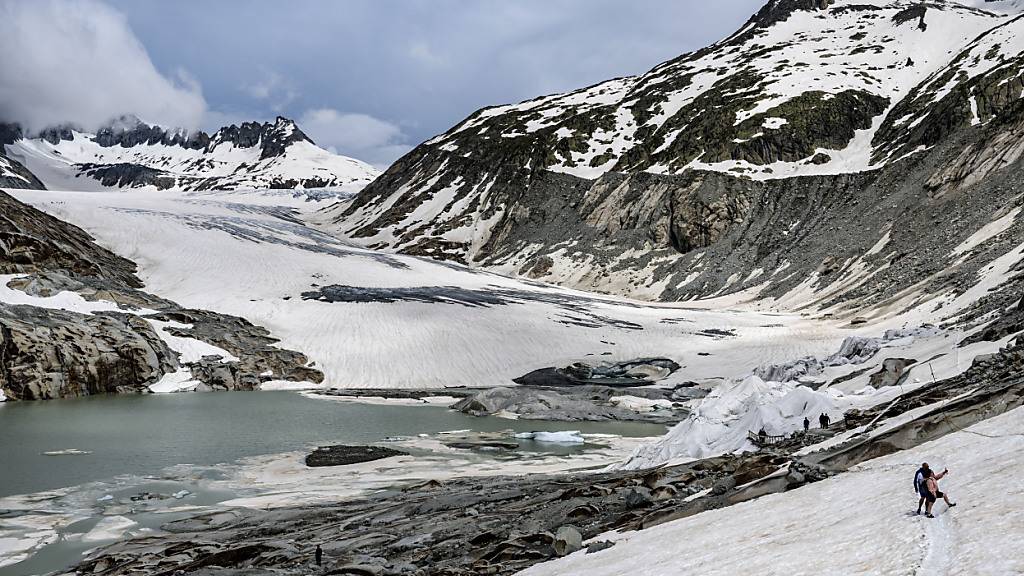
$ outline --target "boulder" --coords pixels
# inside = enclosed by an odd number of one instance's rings
[[[870,385],[877,388],[896,385],[901,382],[906,368],[916,363],[916,360],[904,358],[890,358],[884,360],[879,371],[870,376]]]
[[[556,531],[553,546],[555,553],[559,556],[566,556],[582,549],[582,536],[578,530],[572,526],[563,526]]]

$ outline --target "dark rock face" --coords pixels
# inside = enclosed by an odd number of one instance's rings
[[[39,132],[38,137],[54,145],[59,144],[61,141],[74,139],[74,127],[69,125],[59,125],[57,126],[49,127]]]
[[[110,393],[141,392],[178,366],[176,356],[143,318],[129,314],[107,313],[83,314],[25,306],[0,305],[0,388],[12,399],[41,400]]]
[[[173,187],[176,183],[174,176],[160,170],[137,164],[124,163],[116,164],[84,164],[80,166],[83,173],[97,180],[105,186],[126,188],[136,186],[154,186],[158,189],[163,190]]]
[[[0,122],[0,188],[12,188],[45,190],[45,186],[26,168],[22,164],[7,156],[6,145],[14,143],[24,137],[20,125]]]
[[[133,117],[124,117],[97,131],[93,141],[105,147],[120,146],[126,148],[142,145],[153,145],[176,146],[188,149],[209,151],[218,144],[228,142],[243,148],[261,147],[261,160],[281,155],[291,143],[302,141],[313,142],[291,120],[280,116],[272,123],[246,122],[239,125],[231,125],[220,129],[212,136],[202,131],[189,132],[181,130],[168,130],[161,127],[148,125]],[[48,140],[71,139],[70,130],[65,128],[45,131],[40,135]]]
[[[593,366],[583,363],[577,363],[564,368],[543,368],[513,380],[519,384],[537,386],[551,386],[555,387],[568,386],[595,385],[630,388],[650,385],[668,376],[680,368],[679,364],[667,358],[649,358],[604,365]]]
[[[7,188],[42,190],[46,189],[45,185],[32,173],[20,163],[12,158],[6,157],[2,150],[4,146],[0,143],[0,187]]]
[[[127,288],[139,288],[143,283],[135,276],[136,264],[96,245],[90,235],[81,229],[51,216],[16,200],[0,191],[0,274],[31,273],[42,271],[59,272],[72,277],[102,278]]]
[[[771,0],[750,20],[762,27],[767,27],[779,22],[784,21],[790,17],[794,12],[802,10],[806,11],[823,10],[833,3],[833,0]]]
[[[408,454],[401,451],[385,447],[367,446],[354,446],[334,445],[336,446],[320,447],[306,457],[305,462],[308,467],[319,467],[340,466],[367,462]]]

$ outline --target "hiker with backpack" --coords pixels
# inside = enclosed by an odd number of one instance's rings
[[[925,483],[926,491],[925,495],[926,503],[926,517],[933,518],[932,509],[934,504],[938,498],[942,498],[949,507],[955,507],[956,503],[951,502],[946,494],[939,490],[938,481],[948,473],[948,468],[939,474],[929,469],[925,474]]]

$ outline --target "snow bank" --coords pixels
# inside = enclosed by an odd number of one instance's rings
[[[175,392],[192,391],[202,383],[193,379],[190,369],[180,367],[177,371],[165,374],[159,381],[148,386],[151,392],[158,393],[171,393]]]
[[[301,391],[321,388],[321,385],[307,381],[298,381],[270,380],[260,384],[259,389],[263,391]]]
[[[698,459],[732,452],[757,449],[749,442],[748,433],[764,430],[770,435],[787,435],[802,430],[804,417],[816,423],[821,413],[828,414],[833,421],[841,419],[844,412],[855,407],[860,408],[876,404],[893,397],[898,391],[886,390],[879,392],[869,387],[856,394],[845,394],[837,390],[828,389],[817,391],[793,382],[766,382],[756,375],[751,375],[742,380],[730,382],[718,387],[702,400],[691,415],[671,429],[666,436],[651,444],[640,447],[622,467],[626,469],[639,469],[653,467],[672,461]]]
[[[1007,480],[1016,476],[1020,451],[1024,444],[1024,408],[1018,409],[910,450],[868,461],[844,474],[802,488],[715,510],[641,531],[617,534],[615,547],[593,554],[579,553],[528,569],[523,576],[617,576],[623,574],[663,575],[698,572],[706,576],[747,574],[790,576],[797,574],[930,574],[1011,576],[1024,573],[1024,558],[1019,549],[1022,525],[1018,511],[1024,504],[1024,489]],[[951,471],[940,487],[961,505],[951,510],[941,503],[936,504],[937,519],[913,515],[918,498],[910,489],[913,473],[922,461]],[[990,439],[970,432],[996,436]]]

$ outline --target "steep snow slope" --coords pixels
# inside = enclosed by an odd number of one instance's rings
[[[686,366],[686,379],[739,378],[760,364],[783,362],[803,355],[821,355],[835,349],[849,330],[792,315],[647,305],[512,280],[492,274],[407,256],[383,254],[348,245],[302,224],[301,216],[319,204],[285,192],[206,193],[160,192],[16,192],[18,198],[86,229],[104,246],[138,263],[147,290],[185,305],[238,315],[270,330],[285,348],[302,350],[326,376],[325,385],[343,387],[429,387],[503,384],[534,369],[585,360],[592,361],[667,355]]]
[[[1024,573],[1024,558],[1019,553],[1019,539],[1024,523],[1014,511],[1024,504],[1024,488],[1013,480],[1019,452],[1024,446],[1024,409],[1018,409],[910,450],[866,462],[837,477],[785,493],[773,495],[636,532],[611,535],[618,543],[610,549],[593,554],[580,553],[524,571],[524,576],[585,574],[591,576],[630,574],[655,576],[696,572],[708,575],[754,574],[788,576],[795,574],[931,574],[1007,576]],[[911,489],[911,478],[922,461],[938,470],[948,467],[951,473],[940,485],[959,506],[953,509],[936,503],[936,520],[912,515],[918,499]]]
[[[20,138],[6,146],[8,155],[18,160],[39,177],[49,189],[99,190],[113,187],[159,189],[178,188],[190,190],[276,188],[334,188],[352,192],[358,191],[378,175],[377,170],[360,161],[331,153],[317,146],[290,120],[280,117],[273,123],[250,123],[222,128],[210,137],[203,132],[189,133],[150,126],[132,118],[123,119],[93,135],[66,128],[49,129],[34,138]]]

